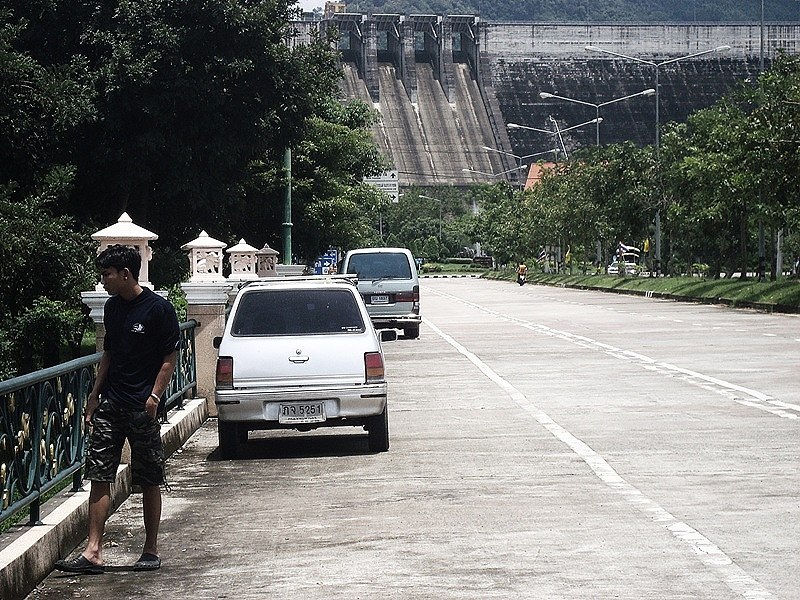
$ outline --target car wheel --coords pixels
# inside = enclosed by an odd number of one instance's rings
[[[404,337],[410,339],[417,339],[419,336],[419,325],[404,328]]]
[[[383,412],[379,415],[369,418],[367,425],[369,450],[373,452],[387,452],[389,448],[388,415],[388,409],[384,408]]]
[[[218,444],[221,456],[226,459],[238,458],[241,437],[239,429],[236,424],[222,421],[218,421]]]

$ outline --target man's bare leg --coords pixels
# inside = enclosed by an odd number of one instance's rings
[[[157,540],[161,516],[162,500],[160,486],[157,485],[153,486],[142,486],[143,498],[143,511],[146,536],[142,554],[146,553],[158,556],[158,549]]]
[[[111,504],[110,482],[91,481],[88,514],[89,528],[87,546],[82,555],[93,564],[104,564],[102,555],[104,530]]]

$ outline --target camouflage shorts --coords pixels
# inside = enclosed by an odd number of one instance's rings
[[[131,462],[132,484],[142,486],[160,485],[165,483],[164,464],[165,463],[159,423],[145,412],[115,406],[109,399],[102,399],[98,407],[93,414],[86,459],[85,478],[91,481],[111,482],[115,480],[125,439],[128,438],[131,448]]]

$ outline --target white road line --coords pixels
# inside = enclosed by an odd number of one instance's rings
[[[498,374],[473,353],[441,330],[427,318],[423,318],[426,325],[467,359],[487,377],[507,393],[516,404],[535,418],[537,422],[572,450],[574,454],[581,458],[602,482],[655,522],[670,531],[676,539],[687,544],[703,564],[726,584],[731,590],[747,599],[758,599],[773,598],[772,594],[740,567],[714,543],[688,524],[678,519],[623,478],[599,455],[591,447],[562,427],[532,403],[526,396]]]
[[[764,393],[708,375],[672,364],[658,361],[650,357],[617,347],[583,336],[560,330],[501,313],[478,304],[438,290],[429,290],[429,292],[451,299],[501,319],[518,324],[534,332],[558,338],[583,347],[597,349],[617,358],[649,370],[671,377],[677,374],[686,382],[714,392],[728,399],[750,407],[759,409],[774,415],[792,420],[800,418],[800,405],[779,401]],[[742,399],[740,395],[747,396]]]

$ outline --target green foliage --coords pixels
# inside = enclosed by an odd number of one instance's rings
[[[9,10],[0,8],[0,266],[0,379],[58,363],[59,359],[77,357],[85,324],[80,291],[90,289],[95,280],[95,271],[90,259],[95,248],[88,231],[75,227],[73,219],[55,214],[54,208],[72,193],[76,170],[70,163],[70,135],[74,128],[93,119],[92,95],[83,58],[74,56],[58,65],[40,61],[30,54],[16,49],[27,34],[25,22],[15,19]],[[59,356],[62,348],[70,350],[68,357]]]
[[[98,9],[96,3],[85,0],[53,0],[28,2],[14,1],[10,21],[19,33],[17,43],[22,53],[63,72],[67,65],[83,66],[88,87],[83,97],[93,111],[93,118],[75,122],[68,138],[70,155],[76,166],[75,189],[57,208],[81,221],[105,227],[126,210],[135,222],[159,233],[159,246],[176,249],[206,228],[217,238],[233,243],[243,236],[260,245],[281,235],[284,176],[282,168],[284,149],[315,137],[326,140],[331,157],[357,162],[347,147],[331,148],[331,141],[352,139],[307,123],[316,117],[325,122],[341,76],[335,51],[319,39],[300,45],[285,44],[293,34],[290,23],[297,10],[289,0],[236,0],[124,2],[115,0]],[[170,284],[181,271],[181,262],[173,255],[153,263],[153,280]],[[356,111],[342,119],[345,127],[363,117]],[[293,218],[298,225],[302,224],[303,206],[299,206]],[[311,255],[312,251],[299,246],[299,255]],[[351,170],[350,179],[357,178],[359,169]]]
[[[187,311],[188,305],[184,291],[179,285],[173,285],[168,291],[168,299],[172,304],[175,309],[178,320],[181,324],[187,320]]]
[[[629,143],[582,150],[570,160],[544,172],[540,182],[522,195],[496,192],[483,196],[477,236],[501,263],[538,256],[538,249],[545,248],[561,257],[571,247],[582,271],[588,270],[596,243],[601,241],[604,265],[611,261],[618,241],[641,248],[646,243],[651,248],[645,262],[653,261],[654,216],[658,210],[662,218],[662,258],[669,274],[687,274],[690,265],[705,264],[713,277],[738,271],[744,276],[755,270],[756,234],[760,220],[774,239],[780,230],[786,234],[784,253],[792,259],[800,255],[800,204],[800,72],[800,58],[783,56],[756,83],[745,85],[712,107],[693,113],[685,124],[665,126],[658,161],[652,148],[638,148]]]
[[[0,379],[56,364],[63,358],[73,358],[79,356],[81,339],[87,324],[80,296],[81,291],[90,289],[95,280],[95,270],[90,260],[93,248],[88,232],[74,232],[67,218],[51,216],[44,198],[26,198],[11,200],[8,188],[0,191],[0,272],[0,342],[3,358],[0,364]],[[61,348],[69,348],[70,354],[66,356],[60,354]]]
[[[404,193],[397,203],[386,203],[381,206],[381,213],[374,216],[382,222],[384,235],[383,240],[378,240],[377,245],[405,247],[411,250],[414,255],[432,261],[462,253],[476,242],[476,219],[472,212],[472,205],[478,202],[478,192],[474,191],[465,192],[448,186],[439,186],[423,189],[411,188]]]
[[[375,239],[370,219],[384,199],[360,181],[386,168],[367,132],[375,112],[362,102],[343,105],[336,100],[340,76],[335,50],[318,38],[302,45],[286,44],[297,8],[288,0],[235,0],[126,2],[119,0],[99,4],[85,0],[8,0],[0,10],[0,254],[4,267],[0,273],[0,340],[4,353],[4,374],[17,367],[7,358],[18,350],[26,371],[52,360],[55,354],[45,341],[69,346],[82,308],[79,291],[90,289],[95,280],[90,232],[116,221],[123,211],[159,236],[150,273],[155,286],[170,288],[186,276],[188,260],[179,247],[204,229],[233,244],[244,235],[255,245],[266,241],[278,248],[283,219],[284,148],[294,147],[295,245],[299,257],[311,257],[329,245],[360,245]],[[16,335],[46,335],[49,328],[52,340],[17,339]],[[58,322],[44,318],[50,309]]]

